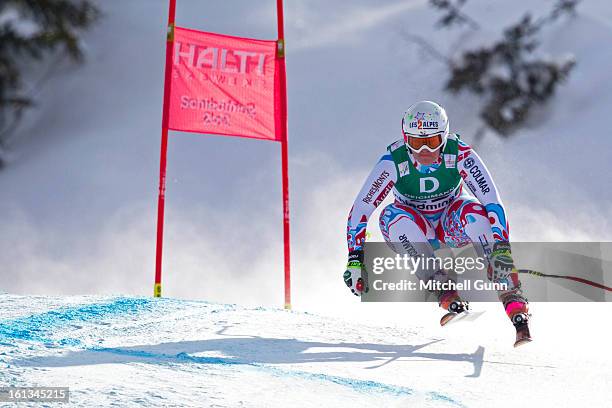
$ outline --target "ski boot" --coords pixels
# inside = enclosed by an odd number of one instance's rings
[[[532,341],[528,325],[529,317],[527,310],[527,304],[525,303],[515,301],[506,305],[506,311],[510,319],[516,330],[516,339],[514,345],[515,348]]]
[[[469,303],[462,300],[456,290],[443,292],[439,297],[439,304],[441,308],[447,310],[447,312],[440,320],[440,325],[444,326],[460,314],[466,312],[469,308]]]

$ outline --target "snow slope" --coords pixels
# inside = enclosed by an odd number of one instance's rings
[[[235,305],[165,299],[115,297],[32,297],[0,294],[0,383],[8,385],[70,386],[71,404],[78,406],[142,406],[259,407],[492,407],[514,407],[518,401],[537,407],[606,406],[610,401],[607,386],[612,380],[611,353],[588,353],[561,338],[557,339],[559,347],[525,347],[511,352],[509,338],[503,339],[488,325],[483,310],[444,329],[414,326],[408,329],[392,325],[365,325],[358,322],[267,308],[245,308]],[[580,384],[580,391],[569,391]]]

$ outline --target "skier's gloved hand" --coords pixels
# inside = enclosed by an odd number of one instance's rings
[[[509,242],[496,242],[493,247],[490,260],[491,275],[490,278],[493,282],[501,282],[505,281],[515,268],[510,246]]]
[[[350,288],[352,293],[356,296],[361,296],[362,293],[367,293],[369,289],[367,282],[367,274],[364,268],[363,263],[364,255],[362,250],[354,250],[349,253],[347,269],[344,273],[343,278],[346,285]]]

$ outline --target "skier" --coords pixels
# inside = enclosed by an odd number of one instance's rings
[[[421,101],[409,107],[402,119],[403,138],[391,144],[371,172],[356,198],[348,217],[347,236],[349,254],[347,267],[343,277],[346,284],[357,297],[369,290],[363,266],[364,258],[363,250],[368,219],[392,190],[396,200],[382,210],[379,222],[382,235],[389,246],[397,253],[418,253],[431,258],[442,242],[451,247],[461,247],[471,243],[478,243],[482,249],[492,244],[492,249],[485,254],[488,261],[488,278],[494,282],[507,284],[507,290],[497,292],[507,314],[517,331],[515,346],[531,341],[528,325],[528,302],[522,293],[509,242],[509,228],[505,210],[495,185],[486,167],[474,150],[455,134],[449,133],[449,123],[445,110],[435,102]],[[436,292],[440,307],[447,312],[439,323],[443,325],[468,308],[467,302],[462,300],[455,289]],[[437,270],[433,276],[423,278],[444,282],[449,279],[445,270]],[[463,185],[467,186],[476,199],[463,192]]]

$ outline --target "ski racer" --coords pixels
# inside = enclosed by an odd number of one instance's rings
[[[498,291],[498,297],[517,332],[515,347],[531,340],[528,325],[528,301],[523,295],[511,252],[508,221],[505,209],[491,175],[477,153],[457,135],[449,132],[449,121],[445,110],[435,102],[421,101],[409,107],[402,119],[403,138],[390,144],[368,177],[354,201],[347,223],[348,263],[343,278],[352,293],[358,296],[369,290],[363,265],[364,257],[363,249],[369,217],[392,190],[395,200],[382,210],[379,221],[381,232],[388,245],[397,253],[418,253],[431,258],[442,242],[450,247],[461,247],[471,243],[478,243],[484,248],[490,248],[485,255],[488,262],[488,278],[495,283],[506,283],[508,290]],[[440,322],[442,326],[468,308],[467,302],[462,300],[456,290],[441,290],[436,292],[439,304],[446,312]],[[444,282],[449,279],[445,270],[437,270],[434,275],[425,278]],[[464,185],[470,190],[475,199],[464,191]]]

